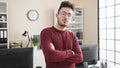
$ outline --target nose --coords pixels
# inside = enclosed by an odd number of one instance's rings
[[[65,15],[65,18],[69,18],[69,16],[67,15]]]
[[[71,19],[67,16],[65,16],[64,19],[65,21],[69,21]]]

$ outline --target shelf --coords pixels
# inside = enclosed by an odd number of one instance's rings
[[[1,24],[6,23],[7,25],[7,21],[0,21],[0,23],[3,23]]]
[[[3,15],[7,15],[7,13],[5,12],[0,12],[0,16],[2,14]]]
[[[2,24],[0,21],[0,28],[7,28],[7,23],[6,22],[2,22]]]
[[[7,1],[0,1],[0,10],[1,8],[0,13],[7,13]]]
[[[6,45],[4,46],[8,45],[9,41],[8,43],[8,18],[7,14],[8,16],[7,9],[7,1],[0,1],[0,45],[2,46]]]
[[[0,28],[0,30],[7,30],[9,28]]]
[[[0,43],[0,45],[7,45],[7,43]]]
[[[0,20],[8,20],[5,18],[0,18]]]
[[[0,22],[7,22],[7,19],[1,19],[0,17]]]

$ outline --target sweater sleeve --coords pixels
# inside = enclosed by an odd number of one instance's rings
[[[63,64],[68,64],[77,63],[81,63],[83,60],[83,56],[82,51],[79,44],[75,35],[73,33],[72,37],[73,35],[73,43],[74,41],[73,46],[72,52],[73,50],[75,53],[76,54],[68,58],[65,58],[67,59],[63,61]]]
[[[51,38],[50,31],[45,29],[41,32],[40,36],[41,40],[41,46],[45,57],[46,61],[51,62],[59,62],[63,61],[67,58],[72,56],[73,54],[72,55],[72,50],[67,50],[63,51],[57,50],[53,50],[50,45],[51,41]]]

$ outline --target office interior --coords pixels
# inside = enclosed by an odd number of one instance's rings
[[[23,47],[25,47],[28,42],[28,39],[22,36],[22,34],[24,31],[28,31],[29,32],[29,36],[32,37],[35,35],[40,35],[41,30],[45,28],[46,27],[53,26],[54,24],[55,18],[54,13],[55,15],[55,10],[59,5],[61,1],[65,1],[63,0],[0,0],[0,2],[7,2],[8,6],[7,5],[8,21],[8,42],[14,41],[17,42],[22,42]],[[120,59],[115,56],[120,56],[119,51],[120,53],[120,49],[114,48],[119,46],[115,45],[119,43],[120,43],[119,39],[120,39],[118,35],[120,30],[119,31],[119,26],[120,24],[116,24],[118,25],[118,33],[117,35],[117,30],[113,29],[113,32],[116,31],[114,34],[114,40],[117,40],[117,43],[116,41],[112,41],[113,46],[111,46],[112,50],[110,48],[110,50],[106,48],[110,46],[105,46],[109,44],[104,42],[107,41],[108,40],[104,40],[103,42],[100,41],[98,41],[103,39],[103,36],[101,39],[101,33],[102,35],[106,34],[105,36],[110,37],[111,40],[111,35],[109,35],[110,31],[107,33],[108,32],[104,32],[103,34],[100,30],[100,26],[99,22],[104,21],[100,19],[107,19],[103,22],[105,23],[109,17],[108,17],[102,14],[105,14],[105,13],[108,15],[110,16],[109,13],[112,14],[110,13],[116,14],[115,12],[119,12],[120,10],[117,10],[114,9],[118,8],[120,8],[120,1],[118,0],[107,0],[103,1],[99,0],[67,0],[75,4],[75,7],[82,8],[83,10],[83,39],[82,44],[88,45],[91,44],[96,44],[98,45],[99,55],[97,56],[102,57],[98,60],[98,64],[100,64],[102,62],[106,62],[108,61],[108,68],[120,68]],[[34,49],[33,58],[33,68],[37,67],[35,66],[40,66],[43,68],[45,68],[45,62],[43,54],[41,49],[37,48],[38,49]],[[27,16],[27,12],[30,10],[37,10],[38,14],[39,15],[37,20],[33,21],[29,20]],[[107,13],[106,13],[105,10],[104,6],[108,6],[108,7],[112,6],[114,5],[114,8],[112,8],[113,9],[116,11],[111,12]],[[118,13],[119,14],[115,16],[116,15],[111,16],[110,18],[114,16],[114,17],[116,17],[112,23],[115,22],[120,22],[120,14]],[[104,8],[104,10],[102,11],[101,8]],[[110,5],[106,5],[107,2]],[[100,46],[99,46],[100,44],[105,44]],[[116,6],[118,7],[115,8],[115,5]],[[109,60],[110,58],[113,60]],[[111,8],[110,9],[108,8],[110,11],[111,9]],[[106,25],[101,25],[104,26]],[[102,7],[100,7],[101,5]],[[100,9],[101,11],[99,11]],[[101,12],[105,12],[103,13]],[[110,21],[112,21],[111,19]],[[108,39],[107,37],[106,39]],[[9,47],[9,44],[8,45]],[[31,47],[31,44],[30,45]],[[116,52],[113,52],[114,51]],[[119,53],[116,53],[117,52]]]

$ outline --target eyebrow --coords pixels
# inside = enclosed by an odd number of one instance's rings
[[[60,11],[62,12],[66,12],[64,13],[71,14],[71,15],[73,14],[65,11]]]

